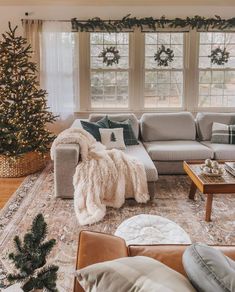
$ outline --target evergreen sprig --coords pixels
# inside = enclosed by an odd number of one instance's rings
[[[118,32],[126,30],[131,30],[135,28],[135,27],[143,29],[147,28],[154,31],[158,29],[167,27],[174,28],[202,29],[206,30],[210,29],[215,29],[223,30],[233,28],[235,27],[235,17],[228,19],[224,19],[217,15],[211,18],[202,17],[197,15],[193,17],[180,18],[168,19],[164,16],[159,18],[147,17],[139,18],[133,17],[129,14],[120,20],[102,20],[101,18],[97,17],[83,21],[76,18],[71,18],[72,30],[75,31],[81,31],[79,32],[88,31],[93,31],[98,30],[110,32]]]
[[[47,91],[40,89],[37,77],[37,65],[31,61],[32,55],[32,46],[28,44],[26,39],[21,36],[17,36],[17,26],[13,28],[9,22],[9,31],[3,34],[0,43],[0,154],[15,157],[28,152],[33,151],[44,153],[48,151],[48,147],[55,137],[45,128],[46,123],[50,123],[54,122],[56,117],[48,110],[46,99]]]
[[[42,214],[38,214],[33,221],[32,226],[30,231],[25,234],[23,241],[23,243],[18,235],[14,238],[14,242],[16,251],[15,253],[10,253],[9,257],[13,262],[15,266],[20,272],[14,274],[10,274],[7,276],[9,283],[20,282],[24,282],[22,287],[23,291],[31,291],[34,289],[40,289],[44,288],[48,291],[54,292],[57,291],[56,287],[56,283],[58,267],[54,265],[50,265],[46,266],[46,259],[49,253],[50,253],[56,242],[54,239],[44,242],[47,235],[47,225],[44,219]]]

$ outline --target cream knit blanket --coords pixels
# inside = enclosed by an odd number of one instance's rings
[[[136,159],[127,155],[120,150],[114,149],[106,151],[105,146],[98,142],[85,130],[78,128],[69,128],[58,135],[51,148],[51,157],[53,160],[56,147],[60,144],[66,144],[75,143],[80,145],[81,155],[81,160],[78,164],[73,179],[74,191],[74,202],[75,212],[80,225],[92,224],[103,219],[106,213],[106,206],[119,208],[124,204],[126,196],[130,196],[140,203],[146,203],[149,199],[146,174],[143,164]]]

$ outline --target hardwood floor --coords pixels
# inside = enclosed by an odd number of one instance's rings
[[[0,209],[4,206],[11,196],[17,189],[23,181],[26,178],[24,177],[20,178],[0,178]]]

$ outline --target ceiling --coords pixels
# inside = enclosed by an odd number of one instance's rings
[[[177,6],[182,6],[180,5],[189,6],[193,5],[196,6],[235,6],[235,0],[0,0],[0,5],[5,6],[13,5],[15,6],[34,5],[38,6],[45,5],[69,5],[102,6],[102,5],[109,6],[139,6],[144,5],[144,6],[148,5],[155,6],[153,5],[170,6],[168,5]]]

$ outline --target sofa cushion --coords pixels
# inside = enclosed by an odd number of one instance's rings
[[[227,160],[235,160],[235,145],[231,144],[223,144],[211,143],[211,141],[202,141],[201,143],[206,146],[213,150],[214,154],[214,159]]]
[[[152,182],[157,181],[158,177],[158,173],[156,168],[153,162],[141,142],[139,142],[139,145],[135,145],[127,146],[125,150],[123,150],[124,152],[130,156],[134,157],[139,160],[143,163],[146,171],[147,179],[148,182]]]
[[[195,140],[196,136],[196,127],[194,119],[191,113],[187,112],[182,112],[178,113],[153,113],[149,114],[147,113],[142,115],[140,122],[141,130],[141,134],[143,141],[147,142],[154,141],[180,140]]]
[[[139,122],[137,118],[134,114],[130,113],[126,114],[91,114],[89,117],[89,121],[93,122],[97,122],[98,121],[102,118],[107,115],[110,120],[114,121],[121,122],[125,121],[129,119],[133,130],[136,138],[138,139],[139,135]]]
[[[207,147],[196,141],[184,141],[161,141],[149,142],[145,142],[144,145],[152,160],[159,161],[180,161],[187,160],[202,159],[213,158],[213,153],[212,149]]]
[[[230,124],[235,124],[235,113],[198,113],[196,117],[196,121],[198,136],[200,140],[204,141],[211,140],[213,122],[215,122],[229,125]]]

